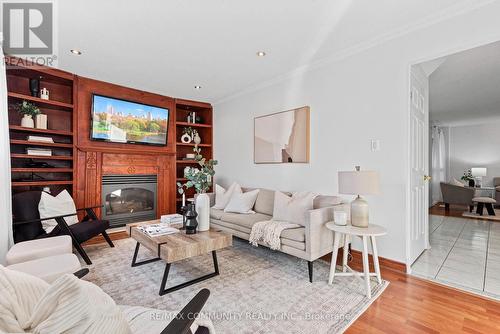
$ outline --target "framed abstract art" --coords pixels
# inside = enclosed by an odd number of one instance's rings
[[[259,164],[286,163],[308,163],[310,151],[310,108],[306,106],[299,108],[275,113],[263,116],[256,117],[254,120],[254,163]]]

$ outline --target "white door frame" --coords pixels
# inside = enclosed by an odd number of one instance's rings
[[[408,63],[407,72],[407,82],[406,86],[407,96],[406,122],[407,134],[407,144],[406,169],[407,173],[406,188],[406,204],[405,227],[405,238],[406,246],[405,248],[406,252],[405,256],[406,272],[411,274],[410,251],[410,244],[411,240],[410,235],[411,221],[410,217],[411,213],[411,209],[410,205],[411,199],[411,156],[410,158],[411,151],[410,128],[411,124],[410,119],[410,110],[411,98],[410,94],[411,80],[411,75],[412,67],[421,63],[433,60],[438,58],[447,56],[481,46],[500,41],[500,35],[495,36],[490,36],[481,41],[458,47],[448,49],[448,50],[439,52],[421,59],[416,59]]]

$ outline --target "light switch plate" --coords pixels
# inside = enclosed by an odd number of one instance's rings
[[[380,140],[371,140],[370,143],[370,147],[372,152],[380,151]]]

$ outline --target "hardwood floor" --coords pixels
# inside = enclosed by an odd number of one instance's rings
[[[382,276],[391,283],[384,292],[345,333],[500,333],[500,303],[435,283],[391,270],[382,268]]]
[[[489,333],[500,333],[500,302],[495,301],[412,276],[382,266],[382,277],[391,282],[382,295],[361,315],[345,333]],[[110,233],[112,240],[122,239],[127,236],[125,232]],[[357,270],[361,270],[359,261],[352,261],[351,266]],[[105,242],[95,238],[90,243]]]

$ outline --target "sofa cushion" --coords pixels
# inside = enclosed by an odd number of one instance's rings
[[[229,229],[241,232],[250,235],[251,231],[251,229],[247,227],[243,226],[237,225],[236,224],[220,220],[212,219],[211,224],[211,226],[215,226],[216,225],[228,228]]]
[[[215,205],[213,206],[215,209],[224,210],[227,205],[229,202],[232,196],[233,192],[240,193],[242,193],[241,187],[238,183],[234,182],[227,190],[219,185],[217,184],[216,183],[215,190]]]
[[[274,214],[273,213],[274,201],[275,191],[267,189],[260,189],[260,191],[257,197],[254,207],[254,211],[260,213],[270,215]]]
[[[342,198],[338,196],[333,196],[320,195],[316,196],[313,202],[313,209],[318,209],[320,208],[333,206],[337,205],[342,204]]]
[[[287,239],[300,242],[305,242],[305,228],[303,227],[299,227],[301,228],[287,229],[283,230],[281,234],[281,238],[283,239]]]
[[[259,189],[258,189],[244,193],[238,193],[234,191],[233,192],[229,201],[229,202],[223,211],[230,213],[238,213],[243,214],[254,213],[253,208],[257,197],[259,192]]]
[[[230,213],[224,212],[220,220],[231,223],[251,229],[256,222],[270,220],[273,218],[271,216],[259,213],[251,214],[244,214]]]
[[[210,217],[215,219],[220,220],[225,211],[217,209],[213,208],[210,208]]]
[[[304,242],[298,242],[293,240],[282,238],[281,239],[281,245],[283,246],[287,246],[300,250],[304,251],[306,248],[306,246]]]
[[[308,192],[300,192],[294,193],[291,197],[276,190],[274,198],[273,220],[297,224],[305,226],[307,212],[313,209],[313,201],[316,196],[314,193]]]

